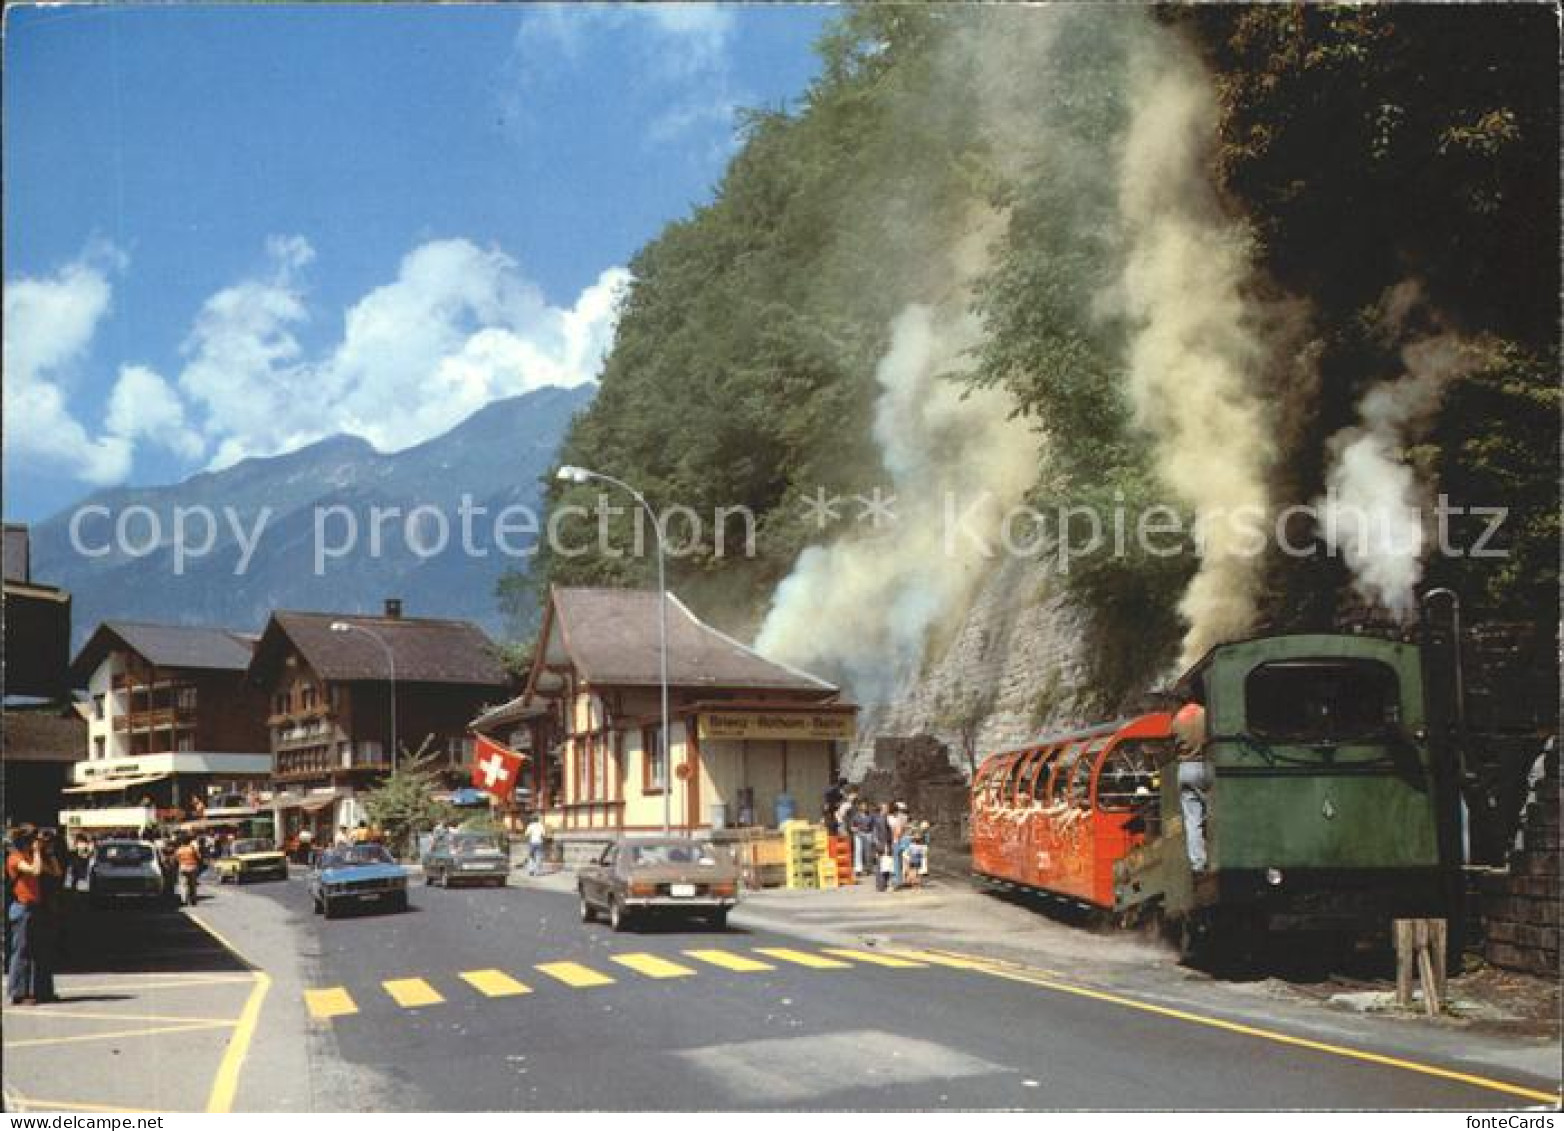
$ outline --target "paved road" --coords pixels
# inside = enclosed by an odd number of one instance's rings
[[[1055,984],[1022,971],[962,968],[923,957],[890,965],[873,952],[844,953],[782,934],[675,927],[623,934],[579,922],[569,895],[533,889],[441,890],[415,886],[410,912],[323,920],[311,914],[301,880],[226,891],[202,915],[261,967],[294,972],[278,978],[237,1107],[256,1106],[272,1093],[318,1109],[461,1110],[575,1109],[1238,1108],[1521,1106],[1527,1097],[1395,1064],[1209,1024]],[[307,1032],[282,1044],[306,1064],[284,1071],[275,1064],[276,1028],[294,1016]],[[1480,1068],[1444,1063],[1423,1066],[1437,1072],[1487,1074]]]

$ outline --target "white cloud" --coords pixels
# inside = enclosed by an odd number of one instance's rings
[[[196,460],[203,454],[205,446],[200,436],[186,425],[184,406],[176,393],[160,375],[145,366],[130,365],[122,367],[110,397],[106,425],[109,432],[130,442],[145,439],[187,459]]]
[[[552,306],[506,254],[458,238],[423,243],[404,256],[395,279],[368,292],[344,313],[341,340],[318,358],[306,359],[293,330],[306,320],[306,306],[292,270],[309,256],[285,256],[279,248],[308,249],[307,243],[272,242],[273,275],[229,286],[207,301],[186,346],[190,357],[178,385],[205,410],[204,429],[217,450],[212,466],[224,466],[248,456],[278,453],[338,431],[359,435],[383,450],[398,450],[439,435],[488,402],[549,385],[574,386],[594,379],[612,339],[619,296],[629,277],[623,268],[609,268],[568,308]]]
[[[5,283],[3,353],[4,383],[4,436],[7,455],[94,485],[112,484],[124,478],[130,467],[131,445],[124,437],[113,435],[92,436],[78,419],[70,403],[70,390],[77,368],[87,355],[98,326],[111,308],[112,289],[108,273],[122,264],[122,257],[110,247],[93,248],[49,277],[12,279]]]

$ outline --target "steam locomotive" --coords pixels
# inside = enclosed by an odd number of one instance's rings
[[[1328,931],[1343,937],[1375,933],[1397,917],[1443,916],[1451,902],[1460,848],[1451,842],[1454,781],[1430,749],[1420,651],[1412,644],[1361,636],[1293,635],[1255,639],[1216,647],[1179,680],[1172,691],[1185,706],[1066,734],[985,758],[973,780],[972,812],[973,870],[991,883],[1048,893],[1131,924],[1157,919],[1189,957],[1240,957],[1277,932]]]

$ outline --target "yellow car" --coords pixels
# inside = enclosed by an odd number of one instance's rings
[[[229,854],[218,858],[213,865],[219,883],[231,882],[238,884],[257,879],[288,879],[288,866],[285,854],[268,841],[260,839],[245,839],[233,841]]]

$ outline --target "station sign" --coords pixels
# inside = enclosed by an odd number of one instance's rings
[[[797,711],[775,712],[747,710],[743,711],[706,711],[699,714],[699,734],[703,740],[852,740],[855,736],[855,720],[852,711],[831,712]]]

